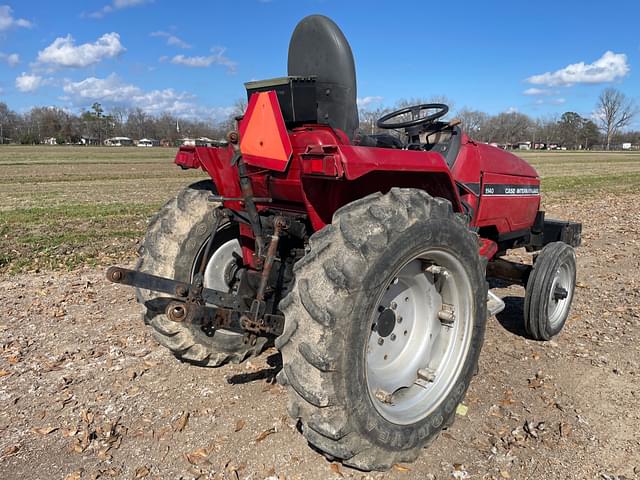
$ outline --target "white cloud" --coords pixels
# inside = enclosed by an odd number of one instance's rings
[[[63,88],[65,92],[83,99],[109,101],[107,102],[119,103],[140,94],[141,90],[135,86],[122,83],[115,74],[111,75],[103,79],[95,77],[89,77],[81,81],[75,82],[67,82]]]
[[[566,99],[561,97],[557,98],[555,98],[546,100],[541,98],[537,99],[534,103],[536,104],[534,105],[561,105],[565,103],[566,103]]]
[[[47,64],[58,67],[84,67],[95,64],[104,59],[116,57],[127,50],[122,45],[120,41],[120,37],[118,33],[112,32],[103,35],[93,43],[87,43],[76,46],[73,38],[70,34],[65,37],[59,37],[55,39],[53,43],[38,53],[37,62],[43,64]]]
[[[362,98],[358,97],[357,100],[357,104],[359,108],[366,108],[372,105],[373,104],[377,104],[381,102],[382,102],[383,98],[382,96],[367,96]]]
[[[67,82],[63,88],[69,100],[79,107],[98,101],[108,106],[118,105],[133,108],[138,107],[148,113],[156,115],[164,113],[169,113],[184,118],[207,120],[222,120],[235,111],[233,107],[214,107],[210,108],[201,106],[194,95],[186,92],[177,92],[171,89],[145,91],[136,85],[125,83],[114,73],[105,78],[90,77],[78,82]]]
[[[141,5],[147,3],[151,0],[113,0],[113,3],[114,7],[119,9],[131,7]]]
[[[197,68],[205,68],[215,64],[218,65],[222,65],[227,67],[228,72],[235,73],[238,64],[224,55],[225,49],[220,47],[211,48],[212,55],[206,56],[186,56],[181,54],[173,57],[170,61],[174,64]],[[166,58],[162,56],[161,61],[165,60]]]
[[[16,77],[15,81],[15,85],[18,90],[24,93],[32,92],[36,90],[45,84],[45,80],[41,76],[29,74],[23,72],[20,76]]]
[[[181,54],[173,57],[171,60],[172,63],[192,67],[198,67],[196,68],[204,67],[208,67],[215,62],[215,56],[209,56],[206,57],[202,56],[195,56],[189,57]]]
[[[185,49],[191,48],[191,45],[178,37],[168,32],[162,31],[151,32],[150,36],[155,37],[161,37],[166,38],[167,45]]]
[[[589,64],[582,62],[571,64],[561,69],[554,72],[547,72],[527,78],[527,82],[538,85],[557,86],[569,86],[575,84],[594,84],[610,82],[623,78],[629,73],[630,68],[627,62],[627,56],[624,54],[617,54],[608,50],[597,60]]]
[[[89,17],[96,18],[101,18],[108,14],[113,12],[117,10],[138,6],[152,2],[154,0],[113,0],[110,4],[105,5],[102,9],[88,14]]]
[[[523,95],[531,96],[544,95],[550,95],[553,93],[549,90],[532,87],[527,89],[523,92]]]
[[[7,54],[2,52],[0,52],[0,61],[3,61],[7,63],[10,67],[14,67],[20,63],[19,55],[16,53],[11,54]]]
[[[25,19],[19,18],[14,18],[12,15],[13,10],[10,6],[6,5],[0,5],[0,31],[7,30],[11,28],[16,27],[28,28],[32,26],[31,22]]]

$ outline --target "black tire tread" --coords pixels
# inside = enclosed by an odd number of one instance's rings
[[[545,293],[545,286],[558,267],[563,256],[568,255],[572,255],[575,268],[575,254],[571,246],[563,242],[553,242],[548,244],[540,251],[531,271],[527,281],[524,305],[523,311],[524,315],[524,326],[527,333],[532,339],[539,340],[548,341],[559,332],[554,333],[549,331],[547,315],[546,311],[542,311],[541,307],[544,303],[542,298]],[[564,325],[564,320],[560,328]],[[566,312],[568,317],[569,311]]]
[[[429,218],[453,218],[452,206],[447,200],[431,197],[421,190],[394,188],[387,194],[375,193],[344,206],[335,212],[332,223],[310,237],[310,251],[294,268],[296,275],[294,287],[280,305],[287,325],[296,321],[294,332],[285,334],[276,341],[282,354],[284,367],[277,380],[289,387],[289,414],[301,421],[303,435],[312,445],[351,466],[363,470],[386,470],[396,463],[415,460],[420,453],[422,447],[398,451],[386,449],[372,443],[349,424],[349,416],[336,398],[336,393],[343,389],[344,377],[335,371],[338,357],[346,340],[340,332],[335,333],[336,323],[350,313],[353,294],[367,266],[400,233],[418,221]],[[366,222],[356,221],[366,217]],[[360,226],[366,223],[366,231]]]
[[[145,237],[139,251],[139,256],[135,269],[141,271],[173,278],[178,253],[182,245],[186,242],[203,240],[209,232],[197,227],[196,232],[200,239],[193,238],[194,226],[198,226],[212,211],[213,206],[207,199],[214,188],[211,181],[205,180],[188,186],[164,204],[155,216],[150,220]],[[266,339],[260,337],[255,345],[247,345],[235,350],[229,349],[217,331],[211,343],[204,343],[195,336],[188,326],[170,320],[161,312],[154,311],[145,304],[158,295],[148,290],[136,289],[137,301],[144,306],[143,321],[151,327],[154,338],[162,345],[167,348],[179,359],[202,366],[216,367],[229,362],[240,363],[250,356],[259,355],[266,343]],[[220,338],[216,342],[216,334]]]

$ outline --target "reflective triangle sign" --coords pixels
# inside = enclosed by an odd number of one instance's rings
[[[278,171],[285,171],[292,154],[292,147],[275,91],[254,93],[250,98],[246,113],[240,124],[240,150],[247,164]]]

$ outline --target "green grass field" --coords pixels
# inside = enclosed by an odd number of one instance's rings
[[[0,146],[0,273],[10,273],[48,269],[68,269],[82,264],[103,265],[131,260],[144,233],[148,219],[162,204],[184,186],[205,177],[200,171],[182,171],[173,164],[175,148],[123,148],[40,146]],[[541,175],[545,194],[555,197],[576,194],[590,195],[605,190],[609,192],[635,190],[640,184],[640,153],[562,152],[517,152],[536,167]]]

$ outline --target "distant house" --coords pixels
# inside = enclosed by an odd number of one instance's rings
[[[520,150],[530,150],[531,148],[531,143],[530,141],[527,141],[523,142],[518,142],[515,146]]]
[[[42,144],[51,145],[57,145],[57,139],[54,137],[50,137],[45,139],[42,141]]]
[[[196,145],[199,146],[212,146],[217,143],[217,142],[207,137],[200,137],[196,139]]]
[[[556,150],[560,148],[558,143],[550,142],[544,143],[546,142],[541,142],[539,143],[535,143],[533,146],[534,149],[539,150]]]
[[[179,139],[176,146],[197,146],[218,147],[223,147],[229,144],[226,140],[214,140],[207,137],[199,137],[197,138],[187,138]]]
[[[140,147],[156,147],[160,145],[160,143],[158,140],[152,139],[143,138],[143,139],[138,140],[137,146]]]
[[[99,141],[97,138],[88,136],[82,136],[79,141],[78,144],[85,145],[85,146],[92,145],[99,145]]]
[[[105,140],[104,143],[105,146],[119,146],[117,147],[126,146],[132,146],[133,144],[133,140],[128,137],[113,137]]]

